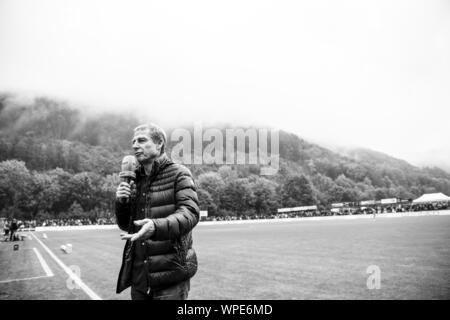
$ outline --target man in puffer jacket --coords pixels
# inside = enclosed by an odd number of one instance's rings
[[[136,185],[121,182],[116,193],[116,215],[118,226],[123,230],[129,232],[121,234],[122,239],[126,240],[121,268],[116,291],[119,293],[131,286],[131,299],[139,300],[187,299],[190,286],[190,279],[197,272],[197,257],[192,245],[192,230],[197,224],[199,220],[199,208],[196,187],[189,169],[182,165],[173,163],[165,153],[166,135],[161,128],[153,124],[139,126],[134,130],[133,149],[139,165],[136,171]]]

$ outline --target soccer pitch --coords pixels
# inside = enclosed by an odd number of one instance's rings
[[[426,216],[382,219],[368,219],[316,221],[305,219],[264,223],[209,225],[200,223],[194,230],[194,247],[198,256],[199,268],[191,283],[190,299],[450,299],[450,216]],[[124,243],[118,235],[122,231],[118,230],[62,231],[44,232],[33,232],[31,238],[22,242],[0,243],[0,299],[89,299],[97,297],[103,299],[130,299],[129,288],[117,296],[115,291]],[[368,289],[367,282],[370,275],[367,270],[370,265],[380,269],[380,289]],[[67,269],[73,270],[82,281],[83,289],[68,276]],[[70,254],[64,253],[59,247],[71,243],[74,249]],[[19,244],[19,250],[13,251],[13,244]]]

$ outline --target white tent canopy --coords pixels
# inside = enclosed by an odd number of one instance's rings
[[[424,194],[418,198],[414,200],[413,199],[413,203],[424,203],[435,202],[446,201],[450,201],[450,197],[442,193],[432,193],[428,194]]]

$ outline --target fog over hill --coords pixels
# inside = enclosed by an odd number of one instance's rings
[[[417,165],[448,165],[450,161],[450,145],[445,139],[450,136],[448,121],[450,99],[450,7],[447,1],[400,0],[395,2],[384,0],[366,2],[347,0],[342,3],[331,0],[278,2],[262,0],[215,2],[201,0],[164,2],[138,1],[129,7],[126,2],[101,0],[72,2],[53,0],[41,0],[38,7],[31,1],[2,0],[0,4],[0,90],[56,97],[93,113],[115,112],[149,117],[164,127],[183,126],[197,120],[238,124],[244,126],[274,126],[314,143],[366,148],[382,152]]]
[[[291,132],[279,130],[279,169],[273,176],[261,176],[258,164],[186,164],[193,172],[202,190],[204,205],[214,212],[236,212],[241,208],[268,212],[279,206],[317,205],[325,207],[335,202],[396,197],[407,199],[415,198],[426,192],[442,192],[450,195],[450,174],[438,168],[420,168],[407,162],[376,151],[360,148],[341,148],[333,150],[308,141]],[[112,195],[122,156],[132,153],[130,143],[133,128],[144,121],[133,115],[120,113],[90,113],[83,109],[76,108],[65,102],[43,97],[38,97],[25,103],[11,95],[3,94],[0,100],[0,161],[18,160],[23,161],[23,165],[6,162],[6,168],[17,166],[34,174],[53,175],[56,168],[60,168],[68,178],[83,175],[92,175],[89,181],[99,183]],[[204,129],[213,128],[225,138],[229,123],[212,126],[204,125]],[[180,141],[169,139],[167,149],[169,156]],[[195,136],[193,123],[184,127],[191,137]],[[86,211],[89,207],[80,195],[77,201]],[[178,127],[165,127],[169,136]],[[109,204],[110,199],[100,193],[99,197]],[[212,142],[202,141],[203,149]],[[84,188],[81,178],[73,184],[81,183],[80,188]],[[74,200],[67,200],[69,206]],[[231,127],[239,127],[235,122]],[[256,205],[263,200],[264,205]],[[3,191],[5,197],[9,192]]]

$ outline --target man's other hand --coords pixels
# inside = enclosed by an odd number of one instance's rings
[[[152,220],[147,218],[145,219],[133,221],[136,226],[142,226],[142,227],[138,232],[133,234],[121,233],[120,235],[122,240],[129,240],[133,241],[140,240],[145,240],[149,238],[154,234],[155,230],[155,226]]]

